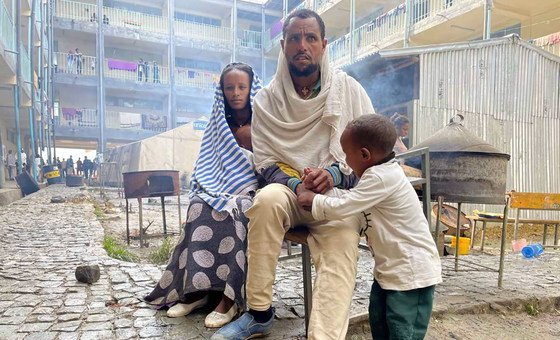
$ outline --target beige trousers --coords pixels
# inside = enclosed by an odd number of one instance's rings
[[[267,310],[272,305],[272,291],[277,263],[285,233],[293,226],[305,224],[309,227],[308,243],[317,274],[314,286],[312,300],[313,305],[310,319],[308,339],[344,339],[348,326],[348,316],[354,288],[357,269],[359,234],[359,221],[358,217],[335,221],[315,221],[311,213],[299,208],[296,195],[286,186],[279,184],[270,184],[258,192],[250,209],[245,214],[250,220],[248,230],[248,268],[246,286],[248,308],[259,311]]]

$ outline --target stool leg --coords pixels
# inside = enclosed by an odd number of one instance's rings
[[[312,286],[311,263],[310,252],[307,245],[302,244],[302,267],[303,275],[304,297],[305,325],[306,335],[308,332],[309,320],[312,307]]]
[[[126,208],[126,230],[127,244],[130,245],[130,238],[129,221],[129,204],[128,199],[124,200],[126,201],[125,210]]]
[[[548,230],[548,224],[544,224],[543,241],[543,246],[546,245],[547,236]]]
[[[518,225],[520,212],[520,209],[516,209],[516,214],[514,226],[513,240],[517,240]]]
[[[165,205],[164,196],[162,196],[161,199],[162,212],[163,220],[163,227],[164,235],[167,236],[166,219],[165,209]]]
[[[139,232],[140,248],[144,247],[144,241],[143,243],[144,234],[143,225],[142,206],[142,198],[138,198],[139,212]]]
[[[481,238],[481,242],[480,251],[482,252],[484,249],[485,237],[486,235],[485,231],[487,222],[485,221],[483,221],[482,231]]]
[[[471,228],[471,234],[470,249],[473,249],[474,241],[476,233],[476,227],[477,221],[473,221],[473,224]]]
[[[559,225],[557,224],[555,224],[554,227],[554,245],[558,245],[558,229]]]
[[[455,269],[456,273],[458,271],[459,259],[460,231],[461,226],[460,222],[461,214],[461,204],[459,201],[457,209],[458,216],[457,214],[456,231],[456,236],[455,257]]]
[[[504,216],[502,226],[501,242],[500,253],[500,260],[498,272],[498,287],[502,289],[503,273],[504,267],[505,249],[507,229],[507,225],[508,217],[507,219],[509,204],[509,198],[510,197],[506,198],[506,203],[504,209]]]

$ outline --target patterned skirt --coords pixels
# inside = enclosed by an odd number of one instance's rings
[[[243,213],[234,212],[233,216],[226,212],[218,212],[196,195],[190,202],[187,214],[187,220],[184,230],[165,270],[160,280],[152,292],[144,298],[146,302],[161,307],[165,305],[170,306],[182,301],[186,294],[204,291],[222,291],[225,296],[236,302],[242,310],[245,305],[245,295],[247,228],[248,220]],[[239,212],[245,212],[253,202],[247,198],[238,198],[236,202]]]

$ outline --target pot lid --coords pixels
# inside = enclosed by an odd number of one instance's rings
[[[510,157],[479,137],[473,134],[464,127],[462,123],[464,119],[463,115],[458,114],[450,120],[449,124],[422,142],[412,148],[412,150],[428,147],[430,152],[456,152],[479,153],[503,155]]]

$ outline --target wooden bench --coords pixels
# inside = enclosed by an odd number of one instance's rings
[[[546,245],[548,230],[548,226],[554,226],[554,245],[550,247],[558,246],[558,242],[559,238],[558,231],[560,224],[560,220],[534,219],[519,218],[520,210],[556,210],[560,211],[560,194],[539,193],[525,192],[517,192],[513,191],[508,193],[509,199],[509,207],[516,210],[516,214],[515,218],[507,218],[507,223],[514,223],[514,230],[513,239],[517,240],[517,233],[520,223],[540,224],[544,225],[543,240],[543,246]],[[488,222],[503,223],[504,218],[496,217],[496,218],[476,216],[467,216],[473,222],[471,225],[471,249],[473,246],[473,242],[476,232],[477,223],[482,221],[482,231],[480,247],[481,251],[484,251],[485,233],[486,226]]]

